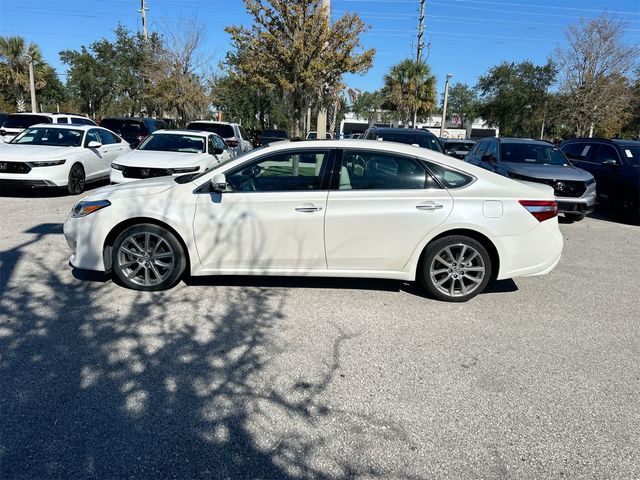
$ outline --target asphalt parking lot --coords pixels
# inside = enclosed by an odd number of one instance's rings
[[[561,264],[549,275],[501,282],[467,304],[447,304],[424,297],[414,285],[388,281],[241,278],[196,278],[167,292],[143,293],[126,290],[101,276],[71,271],[61,225],[77,197],[4,191],[0,201],[0,478],[45,478],[361,478],[402,479],[473,478],[640,478],[640,279],[640,228],[598,218],[561,226],[566,242]]]

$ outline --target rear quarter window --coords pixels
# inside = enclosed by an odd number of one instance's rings
[[[427,162],[427,167],[437,180],[446,188],[459,188],[471,184],[475,178],[468,174],[455,170],[444,167],[438,164]]]

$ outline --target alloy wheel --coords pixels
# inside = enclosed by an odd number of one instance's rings
[[[443,248],[434,256],[429,268],[429,275],[434,287],[443,294],[449,297],[462,297],[470,294],[480,287],[486,275],[486,267],[482,256],[478,250],[471,246],[463,243],[457,243]]]
[[[85,188],[85,175],[83,167],[79,164],[72,165],[69,175],[69,191],[73,194],[78,194],[83,192]]]
[[[127,280],[137,285],[145,287],[151,287],[161,284],[172,274],[176,265],[176,253],[168,241],[161,236],[151,232],[136,232],[126,237],[118,249],[116,260],[123,275]]]

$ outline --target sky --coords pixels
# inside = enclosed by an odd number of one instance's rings
[[[425,57],[437,79],[438,92],[442,92],[446,74],[453,74],[452,83],[459,82],[474,85],[478,78],[500,62],[529,60],[543,65],[556,48],[564,45],[567,26],[578,22],[581,17],[592,18],[604,14],[627,21],[626,41],[640,46],[640,0],[426,0],[425,15]],[[20,35],[40,46],[46,61],[54,67],[64,82],[66,69],[57,56],[61,50],[79,48],[101,38],[113,38],[113,29],[120,23],[135,31],[141,28],[138,0],[0,0],[0,35]],[[334,20],[347,12],[357,12],[370,28],[361,38],[362,47],[377,49],[373,67],[363,76],[348,75],[345,79],[349,87],[368,91],[381,88],[383,77],[390,66],[408,57],[415,58],[416,52],[419,9],[420,0],[331,0],[331,15]],[[223,31],[226,25],[249,24],[250,18],[246,13],[242,0],[147,0],[149,29],[162,31],[193,18],[207,27],[206,52],[212,59],[215,68],[230,47],[229,36]]]

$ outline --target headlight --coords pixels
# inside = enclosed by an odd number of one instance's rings
[[[175,168],[171,169],[171,171],[175,174],[189,173],[198,171],[201,168],[197,166],[195,167]]]
[[[62,160],[41,161],[25,162],[31,167],[43,167],[56,166],[64,164],[66,161],[66,159],[60,159]]]
[[[114,163],[112,163],[110,168],[121,171],[124,170],[125,167],[121,165]]]
[[[103,208],[110,206],[112,204],[107,200],[101,200],[97,201],[81,201],[76,204],[72,209],[71,213],[71,217],[76,218],[83,217]]]

